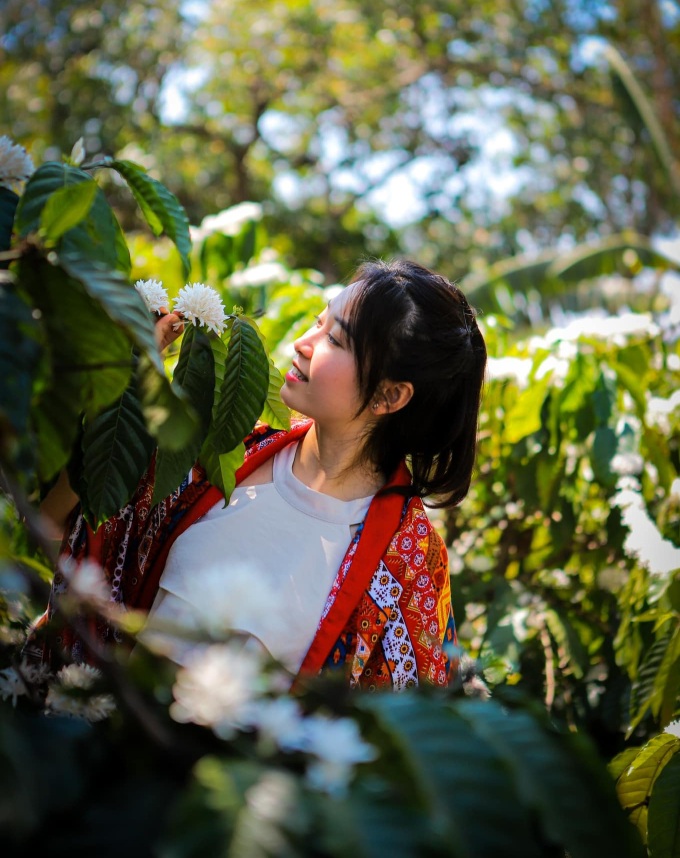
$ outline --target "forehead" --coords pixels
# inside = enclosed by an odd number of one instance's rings
[[[358,281],[347,286],[330,300],[328,304],[329,312],[333,315],[345,319],[347,318],[352,302],[358,291],[359,281]]]

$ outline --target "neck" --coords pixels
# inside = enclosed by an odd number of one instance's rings
[[[293,467],[293,474],[311,489],[344,500],[351,500],[375,494],[384,483],[382,476],[369,463],[361,462],[359,454],[362,444],[360,435],[349,432],[336,433],[313,423],[309,430],[300,442]]]

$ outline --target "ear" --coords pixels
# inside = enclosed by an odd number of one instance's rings
[[[377,393],[372,408],[372,413],[377,416],[396,412],[406,406],[413,396],[414,390],[412,383],[408,382],[395,382],[387,380],[382,383],[380,390]]]

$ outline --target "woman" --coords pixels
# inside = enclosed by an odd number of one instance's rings
[[[295,423],[288,433],[259,426],[246,441],[247,452],[229,505],[197,466],[174,494],[151,509],[153,466],[128,506],[93,534],[78,515],[65,542],[64,552],[77,560],[92,558],[104,567],[113,602],[150,612],[149,625],[175,623],[191,628],[207,588],[218,612],[230,605],[233,627],[257,636],[276,659],[298,676],[343,669],[352,686],[405,688],[425,681],[445,686],[455,665],[449,654],[455,640],[445,546],[425,514],[421,498],[434,497],[433,507],[458,504],[468,491],[474,462],[478,414],[486,360],[485,346],[474,315],[460,289],[414,262],[368,263],[360,268],[349,287],[331,301],[312,329],[294,343],[295,356],[280,394],[285,404],[309,419]],[[248,583],[264,600],[275,592],[279,610],[257,611],[257,597],[242,599],[245,565]],[[66,631],[59,642],[76,661],[86,656],[81,639]],[[115,632],[102,619],[92,631],[102,642],[115,639]],[[172,658],[181,663],[190,655],[180,642],[167,640]],[[169,342],[175,316],[160,321],[159,340]],[[66,589],[64,575],[56,574],[54,596]],[[220,568],[218,589],[213,588],[215,566]]]

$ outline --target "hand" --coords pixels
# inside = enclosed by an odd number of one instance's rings
[[[184,320],[178,313],[169,313],[166,308],[161,308],[160,315],[155,324],[155,330],[156,340],[159,350],[162,351],[166,348],[180,336],[184,329]]]

